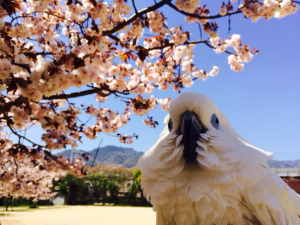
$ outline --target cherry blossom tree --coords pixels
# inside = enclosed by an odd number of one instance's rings
[[[98,0],[0,0],[0,116],[0,196],[47,198],[52,197],[51,188],[52,179],[56,179],[66,171],[79,175],[84,174],[82,158],[77,158],[75,162],[51,154],[51,150],[64,148],[68,145],[75,148],[83,135],[94,140],[101,133],[115,133],[128,122],[131,114],[145,115],[159,104],[163,110],[167,110],[171,99],[158,99],[153,96],[147,98],[145,94],[151,94],[155,89],[164,90],[171,89],[178,92],[184,87],[190,87],[196,79],[205,80],[218,74],[218,66],[206,70],[195,65],[193,60],[196,55],[193,50],[196,45],[204,45],[218,53],[228,54],[228,62],[231,69],[238,72],[244,69],[244,63],[249,62],[258,51],[242,44],[241,36],[236,33],[224,39],[218,35],[218,20],[243,14],[245,18],[254,22],[260,19],[280,18],[295,13],[300,2],[291,0],[257,0],[231,1],[220,3],[218,13],[212,14],[209,6],[201,5],[200,0],[167,0],[153,1],[147,8],[137,9],[135,1],[117,0],[106,2]],[[167,8],[173,9],[174,15],[167,15],[170,19],[177,15],[184,15],[187,23],[193,23],[197,25],[201,34],[200,38],[193,35],[181,25],[170,27],[163,11]],[[124,102],[124,110],[119,112],[106,108],[98,108],[94,103],[108,101],[111,96]],[[32,126],[41,126],[44,131],[41,135],[42,143],[35,143],[22,133]],[[77,105],[71,102],[73,98],[91,95],[90,104]],[[82,123],[78,116],[82,113],[95,117],[95,124]],[[118,134],[119,141],[131,144],[136,135]],[[152,117],[143,117],[144,123],[149,126],[155,127],[157,123]],[[11,135],[18,137],[18,141],[14,142],[8,138],[7,129]]]

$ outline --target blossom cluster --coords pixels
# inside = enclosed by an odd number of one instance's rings
[[[99,132],[108,133],[114,133],[118,130],[117,129],[122,127],[129,122],[130,113],[127,111],[120,115],[115,111],[110,110],[107,108],[102,108],[98,109],[97,107],[93,106],[89,106],[87,109],[87,113],[96,117],[97,121],[95,125],[87,127],[87,130],[83,131],[86,136],[92,139],[96,139]]]
[[[201,0],[176,0],[175,3],[178,9],[181,10],[192,13],[193,11],[194,13],[194,11],[198,5],[200,1]]]
[[[156,108],[157,100],[153,97],[155,96],[151,95],[150,99],[142,99],[144,98],[140,95],[139,95],[132,99],[131,100],[130,107],[131,111],[137,115],[142,115],[147,114],[150,109],[154,109]]]
[[[233,34],[230,38],[225,40],[221,40],[219,37],[211,38],[210,39],[210,40],[212,44],[215,48],[214,50],[216,53],[220,53],[225,51],[230,47],[234,49],[236,53],[237,54],[230,54],[228,57],[228,62],[230,66],[231,69],[235,71],[241,71],[244,67],[243,61],[244,62],[248,62],[253,58],[253,54],[252,53],[247,45],[243,46],[242,43],[240,35],[236,34]]]
[[[117,136],[119,137],[119,142],[126,144],[132,144],[133,142],[133,136],[129,135],[122,135],[118,134]]]
[[[65,171],[71,172],[79,176],[82,175],[84,163],[80,157],[73,163],[61,157],[52,156],[50,152],[43,152],[36,148],[28,149],[26,146],[18,144],[13,144],[7,137],[7,133],[1,131],[0,135],[1,139],[0,145],[1,149],[0,154],[0,175],[1,179],[0,186],[0,197],[7,197],[11,196],[18,197],[23,197],[27,198],[32,197],[38,199],[47,199],[51,198],[56,194],[52,192],[52,180],[57,179],[66,173]]]
[[[157,11],[152,11],[147,13],[147,16],[149,20],[149,27],[150,27],[152,32],[159,33],[163,33],[167,31],[166,27],[164,26],[165,24],[164,18],[165,19],[163,15]]]
[[[257,2],[255,1],[247,3],[247,1],[241,4],[239,7],[242,11],[245,17],[250,17],[253,22],[255,22],[260,18],[270,19],[270,18],[274,17],[280,19],[288,15],[294,14],[297,10],[299,5],[295,5],[292,0],[284,0],[280,1],[274,0],[265,0],[261,3],[262,2]]]

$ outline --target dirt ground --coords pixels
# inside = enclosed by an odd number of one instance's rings
[[[151,208],[145,207],[129,207],[107,206],[64,206],[57,208],[44,208],[22,211],[10,211],[7,213],[4,211],[0,211],[0,225],[155,225],[155,214]]]

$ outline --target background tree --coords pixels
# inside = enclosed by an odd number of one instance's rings
[[[10,205],[12,212],[13,210],[13,200],[14,200],[12,196],[7,196],[9,197],[4,197],[1,199],[4,203],[5,207],[5,209],[7,212]]]
[[[91,186],[93,190],[93,194],[95,202],[98,202],[100,197],[101,187],[103,176],[103,175],[98,173],[95,173],[87,175],[87,177],[86,177],[88,181],[89,181]]]
[[[114,180],[109,180],[107,184],[107,188],[110,194],[110,200],[112,203],[116,203],[117,201],[119,191],[119,187],[115,182]]]
[[[141,176],[142,174],[140,170],[139,169],[135,169],[133,172],[133,183],[130,190],[130,194],[135,197],[136,197],[137,193],[141,193],[141,197],[143,197],[143,192],[141,186]]]
[[[103,203],[107,202],[107,190],[110,195],[110,201],[116,204],[119,191],[124,191],[124,185],[129,182],[132,177],[132,169],[124,168],[120,166],[108,165],[99,165],[99,166],[88,168],[86,180],[90,183],[94,193],[95,202],[98,202],[100,198]]]
[[[65,196],[65,204],[72,205],[79,204],[83,204],[87,203],[87,201],[89,194],[89,186],[85,181],[83,178],[79,178],[71,174],[67,174],[65,177],[59,178],[61,179],[57,182],[58,188],[58,192],[63,195]]]
[[[239,34],[234,34],[227,38],[221,38],[218,33],[218,20],[241,14],[255,22],[260,18],[268,19],[273,17],[280,18],[296,12],[299,2],[291,0],[247,0],[236,2],[232,0],[227,3],[220,3],[219,13],[212,14],[208,5],[200,5],[200,0],[165,0],[150,2],[147,8],[138,9],[134,0],[130,4],[123,0],[115,0],[109,3],[95,0],[46,0],[42,1],[24,0],[0,0],[0,103],[0,127],[4,130],[0,134],[0,197],[9,195],[42,198],[51,198],[51,180],[65,173],[61,171],[69,171],[79,176],[84,174],[82,159],[78,158],[74,163],[60,157],[53,156],[50,151],[68,146],[76,147],[83,134],[92,140],[102,133],[116,133],[118,129],[128,123],[131,114],[144,115],[144,124],[155,127],[158,123],[146,114],[158,104],[166,111],[171,98],[157,99],[152,95],[154,89],[164,90],[171,89],[178,92],[184,87],[190,87],[196,79],[206,80],[210,76],[215,76],[218,72],[218,67],[199,69],[193,60],[195,45],[204,45],[216,52],[228,54],[228,63],[233,71],[243,70],[245,62],[249,62],[257,51],[243,44]],[[124,103],[124,111],[118,112],[105,108],[97,107],[92,103],[75,105],[70,99],[93,94],[94,101],[103,102],[114,96]],[[198,34],[193,34],[181,24],[170,28],[167,23],[169,15],[163,15],[166,8],[172,9],[175,14],[184,15],[187,22],[196,24],[199,29]],[[24,134],[27,129],[38,124],[44,130],[41,134],[42,143],[36,143]],[[131,143],[136,135],[116,134],[122,143]],[[88,124],[80,119],[80,113],[94,116],[95,124]],[[7,131],[18,139],[14,142],[8,138]]]

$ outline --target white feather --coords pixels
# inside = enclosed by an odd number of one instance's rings
[[[183,93],[171,103],[169,114],[165,119],[165,127],[156,144],[143,155],[138,162],[138,167],[142,172],[142,187],[148,199],[151,197],[153,208],[157,213],[157,225],[209,225],[213,224],[222,225],[296,225],[300,224],[300,197],[292,190],[275,174],[268,167],[267,162],[274,154],[262,150],[254,146],[239,136],[226,117],[209,98],[197,93]],[[186,111],[192,111],[197,114],[201,122],[207,128],[207,132],[201,134],[196,147],[198,165],[187,165],[182,156],[184,147],[181,141],[183,136],[175,134],[180,123],[181,115]],[[214,128],[210,122],[212,113],[219,118],[219,129]],[[173,124],[173,130],[169,132],[167,124],[171,117]]]

